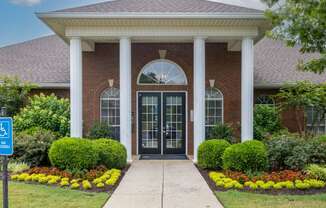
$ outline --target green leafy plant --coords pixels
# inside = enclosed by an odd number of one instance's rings
[[[247,142],[232,145],[225,150],[222,157],[224,169],[229,169],[238,171],[251,172],[256,172],[265,170],[267,166],[267,151],[265,145],[259,141],[254,140],[250,141],[245,141]]]
[[[117,141],[110,139],[97,139],[99,140],[94,140],[97,150],[99,153],[99,165],[104,165],[108,168],[124,168],[126,165],[127,157],[127,153],[125,148],[122,144]]]
[[[278,110],[275,106],[265,105],[257,105],[255,106],[254,115],[254,138],[258,140],[263,140],[266,136],[274,134],[275,132],[279,132],[282,129],[280,115]]]
[[[29,93],[32,89],[37,87],[36,85],[28,84],[30,83],[23,82],[16,77],[10,77],[6,76],[4,77],[0,77],[1,82],[0,87],[0,107],[6,107],[6,116],[12,117],[12,116],[16,115],[26,102]]]
[[[106,138],[110,138],[111,132],[110,128],[107,123],[95,122],[92,126],[89,132],[88,137],[88,138],[95,139]]]
[[[202,168],[215,169],[221,169],[223,164],[222,163],[222,156],[226,148],[230,146],[230,143],[224,140],[212,139],[214,140],[209,140],[202,142],[198,148],[198,166]]]
[[[59,99],[54,95],[46,96],[42,94],[40,95],[36,95],[30,98],[29,103],[26,107],[22,109],[20,113],[14,117],[14,128],[16,132],[20,132],[33,127],[40,127],[44,129],[50,130],[57,133],[62,136],[65,136],[69,134],[69,119],[70,121],[69,100],[67,99]]]
[[[207,136],[208,140],[213,139],[224,139],[231,143],[234,143],[234,131],[233,127],[229,124],[223,123],[218,123],[209,131]]]
[[[13,161],[15,162],[9,162],[8,167],[8,171],[15,174],[15,173],[19,173],[27,170],[31,167],[29,165],[23,162],[17,162]]]
[[[317,179],[321,180],[326,181],[326,168],[325,166],[321,166],[316,164],[310,164],[310,166],[309,164],[305,170],[306,173],[310,176],[316,179]]]
[[[57,139],[56,135],[51,131],[40,128],[31,128],[17,134],[14,138],[14,154],[13,158],[19,161],[24,162],[32,166],[49,165],[48,150],[53,141]]]
[[[91,140],[75,138],[64,138],[54,142],[51,146],[49,152],[49,157],[52,165],[59,168],[63,170],[77,170],[81,171],[92,168],[96,166],[99,160],[99,152],[94,144]]]
[[[322,142],[317,139],[310,139],[306,140],[293,135],[288,134],[275,137],[267,141],[269,162],[270,169],[275,170],[289,169],[296,170],[301,170],[307,165],[311,163],[323,164],[326,163],[326,143]]]

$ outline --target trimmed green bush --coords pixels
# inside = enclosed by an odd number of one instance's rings
[[[120,143],[117,141],[110,139],[97,139],[99,140],[94,140],[97,150],[99,153],[99,163],[100,165],[104,165],[108,168],[116,168],[120,169],[125,167],[126,166],[127,154],[125,147]]]
[[[49,165],[50,163],[48,157],[48,151],[51,145],[57,138],[55,134],[51,131],[40,128],[33,128],[26,130],[15,135],[14,140],[15,145],[14,146],[14,153],[13,158],[19,161],[24,162],[32,166]]]
[[[209,140],[202,142],[198,148],[198,163],[199,167],[203,168],[212,169],[221,169],[223,164],[222,161],[222,156],[226,148],[230,146],[230,143],[225,140],[219,139],[211,139],[213,140]]]
[[[84,170],[89,169],[94,167],[98,164],[99,158],[99,153],[96,146],[91,140],[76,138],[63,138],[54,142],[53,143],[49,151],[49,157],[52,165],[59,168],[63,170],[69,170],[73,172],[79,170]]]
[[[42,94],[40,95],[35,95],[29,99],[29,103],[26,107],[21,110],[21,112],[14,117],[14,128],[16,132],[20,132],[33,127],[40,127],[57,133],[61,136],[66,136],[69,134],[70,118],[69,99],[59,99],[54,95],[46,96]]]
[[[325,142],[326,144],[326,135],[321,135],[323,136],[318,137],[318,140],[321,142]]]
[[[256,172],[265,170],[267,166],[267,151],[265,146],[263,142],[253,140],[242,143],[232,145],[225,150],[222,157],[223,163],[223,169],[229,169],[238,171],[249,172]]]

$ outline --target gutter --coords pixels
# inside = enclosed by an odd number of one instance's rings
[[[218,12],[212,13],[150,13],[128,12],[115,12],[111,13],[103,12],[46,12],[44,13],[35,13],[40,18],[75,18],[80,19],[84,18],[93,19],[116,19],[114,18],[126,19],[130,18],[135,19],[157,19],[164,18],[171,19],[175,18],[186,19],[245,19],[266,19],[263,12],[259,13],[230,13],[224,12],[216,13]]]

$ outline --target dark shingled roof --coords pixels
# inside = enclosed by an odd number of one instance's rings
[[[55,11],[56,12],[84,12],[117,13],[121,12],[128,13],[128,12],[135,13],[198,13],[250,13],[261,12],[263,11],[243,7],[230,5],[222,3],[205,0],[114,0],[90,5],[72,8]]]
[[[1,48],[0,49],[0,75],[15,75],[24,80],[39,83],[69,83],[69,48],[67,44],[62,41],[59,37],[53,35]],[[305,72],[300,72],[295,69],[299,59],[307,60],[319,56],[315,54],[311,54],[301,55],[297,48],[286,48],[283,43],[279,41],[274,41],[265,38],[255,45],[255,86],[278,86],[286,82],[293,82],[301,80],[310,80],[317,83],[326,82],[326,73],[321,75]]]
[[[287,82],[295,82],[301,80],[308,80],[312,81],[316,83],[326,82],[326,73],[321,74],[321,75],[310,72],[303,72],[297,70],[298,61],[302,60],[305,62],[312,59],[320,57],[320,54],[301,54],[298,46],[292,48],[288,47],[281,41],[277,41],[265,38],[258,42],[255,46],[255,60],[254,64],[255,70],[255,85],[258,86],[274,86],[281,85]]]
[[[68,45],[57,36],[53,35],[17,44],[11,45],[6,47],[0,48],[0,76],[7,75],[15,75],[26,81],[29,81],[37,83],[69,83],[69,50]]]

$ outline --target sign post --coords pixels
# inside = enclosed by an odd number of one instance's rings
[[[0,117],[0,155],[3,156],[3,178],[2,176],[3,182],[3,208],[8,208],[8,172],[7,168],[8,162],[8,156],[12,155],[13,153],[13,123],[12,118],[4,117]],[[1,110],[1,116],[5,116],[5,110],[3,107]]]

